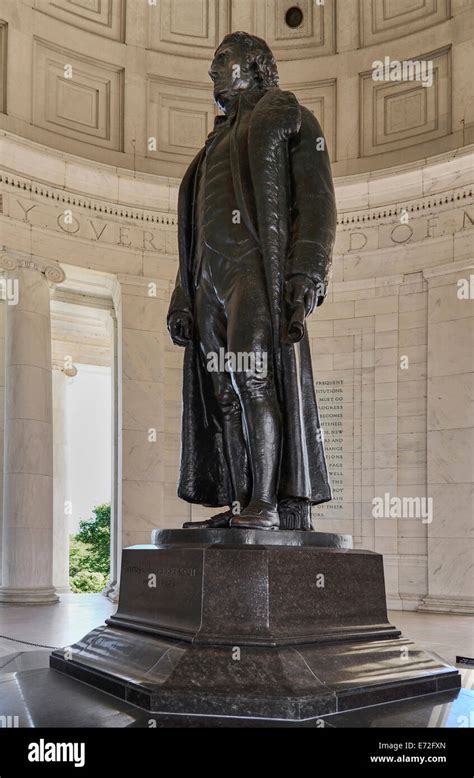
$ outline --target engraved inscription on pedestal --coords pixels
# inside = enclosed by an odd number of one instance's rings
[[[123,562],[120,612],[111,617],[112,621],[127,622],[131,615],[145,627],[150,621],[150,613],[160,612],[162,625],[170,629],[175,628],[177,624],[191,631],[197,630],[201,624],[202,549],[169,550],[164,559],[153,554],[154,547],[138,546],[123,550]]]

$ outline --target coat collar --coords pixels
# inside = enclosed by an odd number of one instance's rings
[[[293,94],[275,87],[266,91],[256,90],[243,94],[247,105],[249,100],[254,104],[250,124],[248,138],[248,149],[253,160],[252,179],[258,181],[266,180],[266,151],[297,133],[301,125],[301,109]],[[193,248],[194,236],[193,216],[197,175],[205,153],[205,146],[194,159],[184,177],[180,188],[179,225],[180,250],[191,257]],[[238,183],[241,178],[237,139],[238,122],[233,125],[232,135],[235,143],[232,163],[234,182],[237,182],[236,193],[239,208],[244,217],[248,219],[248,228],[258,241],[260,231],[253,222],[246,204],[243,189]],[[227,122],[228,117],[220,115],[215,118],[214,130],[207,139],[210,140],[216,130]]]

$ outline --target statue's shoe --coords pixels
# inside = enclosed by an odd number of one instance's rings
[[[257,529],[274,530],[279,529],[280,525],[278,510],[273,508],[254,506],[249,505],[240,515],[232,516],[230,523],[231,529]]]
[[[229,528],[231,519],[234,515],[230,509],[227,511],[216,515],[207,520],[183,523],[183,528],[187,529],[191,528],[196,529]]]

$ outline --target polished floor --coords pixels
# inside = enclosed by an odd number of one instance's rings
[[[24,606],[0,606],[0,715],[17,716],[20,727],[57,726],[131,727],[150,726],[153,715],[49,669],[49,649],[72,644],[114,612],[115,606],[101,595],[64,594],[57,605],[36,607]],[[474,727],[474,670],[460,668],[462,676],[462,690],[332,715],[325,719],[325,727]],[[435,652],[453,666],[457,656],[474,657],[474,618],[463,616],[393,611],[389,614],[391,622],[426,650]],[[229,722],[198,718],[161,717],[157,721],[158,726],[226,726]],[[239,724],[246,726],[269,726],[255,720]],[[286,726],[285,722],[273,722],[272,726]],[[299,726],[315,726],[309,722]]]
[[[0,605],[0,657],[16,651],[30,650],[44,646],[54,648],[72,644],[93,628],[103,623],[106,618],[116,610],[116,605],[100,594],[76,594],[69,593],[60,595],[60,602],[54,605],[24,606]]]

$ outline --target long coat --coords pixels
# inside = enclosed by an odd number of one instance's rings
[[[289,317],[284,298],[284,281],[295,275],[304,275],[319,286],[318,306],[323,302],[329,275],[336,223],[336,209],[329,158],[320,125],[312,113],[300,105],[293,94],[274,87],[265,92],[253,110],[248,130],[239,130],[239,121],[235,123],[231,132],[231,167],[237,205],[247,227],[259,243],[263,260],[274,335],[275,373],[283,423],[283,443],[278,499],[302,498],[316,504],[331,500],[331,491],[325,459],[313,381],[308,334],[295,346],[285,336]],[[232,503],[230,479],[225,459],[220,419],[208,373],[203,365],[197,341],[185,348],[184,367],[181,464],[178,495],[188,502],[218,507]],[[195,239],[194,208],[199,167],[205,154],[203,148],[190,165],[181,183],[178,201],[179,270],[167,317],[177,311],[193,312],[192,265]]]

